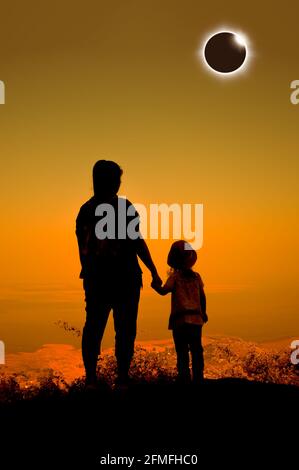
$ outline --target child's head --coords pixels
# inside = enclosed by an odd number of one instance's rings
[[[191,269],[195,263],[197,259],[197,255],[195,250],[191,246],[191,245],[183,240],[180,240],[173,243],[169,252],[167,262],[170,267],[174,269],[178,269],[182,270],[187,269]]]

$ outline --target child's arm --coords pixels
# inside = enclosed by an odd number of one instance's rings
[[[208,316],[206,312],[206,297],[203,286],[202,284],[200,287],[200,302],[201,310],[205,324],[206,323],[208,322]]]
[[[151,284],[151,287],[158,293],[163,296],[171,292],[167,286],[166,284],[162,286],[159,285],[153,281]]]
[[[163,286],[158,284],[154,279],[151,285],[151,287],[158,293],[163,296],[173,291],[175,282],[175,277],[172,273],[168,278],[166,282]]]

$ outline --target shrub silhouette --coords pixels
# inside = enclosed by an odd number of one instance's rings
[[[205,374],[206,378],[214,379],[229,378],[238,378],[267,383],[295,385],[299,386],[299,375],[298,368],[291,363],[289,351],[275,352],[264,350],[252,343],[243,355],[236,354],[234,343],[215,341],[205,346],[205,359],[206,363]],[[84,377],[78,378],[71,383],[67,383],[62,374],[51,369],[44,369],[35,381],[26,380],[26,376],[24,373],[7,376],[2,373],[0,377],[0,402],[5,403],[26,399],[58,397],[68,394],[77,394],[82,392],[84,388]],[[135,352],[130,371],[130,375],[134,383],[138,384],[147,383],[172,383],[176,376],[176,357],[174,348],[166,348],[162,351],[148,350],[140,346],[136,346]],[[114,355],[110,353],[101,355],[98,365],[98,374],[102,383],[109,387],[114,383],[116,376],[116,361]]]

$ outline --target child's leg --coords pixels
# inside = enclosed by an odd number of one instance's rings
[[[204,378],[204,360],[202,342],[202,327],[199,325],[193,325],[189,325],[189,341],[191,354],[192,358],[192,362],[193,382],[196,383],[201,383]]]
[[[173,329],[173,336],[177,357],[177,364],[178,376],[179,380],[185,382],[189,382],[191,379],[190,375],[189,362],[189,353],[188,338],[187,338],[185,325],[181,325],[181,326]]]

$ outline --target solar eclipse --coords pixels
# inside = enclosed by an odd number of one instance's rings
[[[212,34],[210,34],[203,47],[203,59],[209,70],[217,74],[220,74],[224,76],[234,74],[240,71],[246,63],[248,58],[248,47],[244,36],[236,32],[223,30]]]

